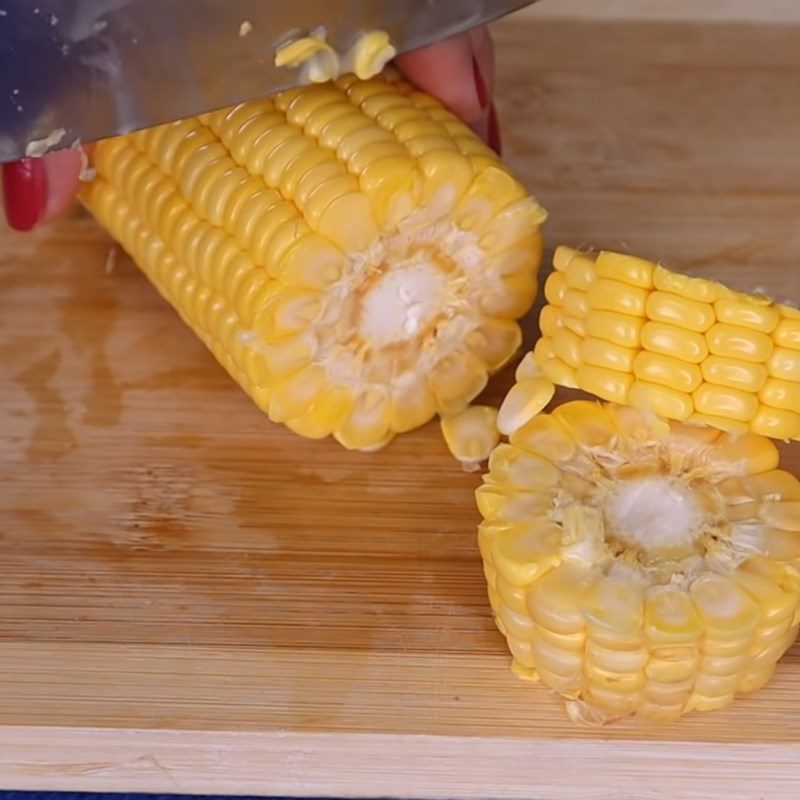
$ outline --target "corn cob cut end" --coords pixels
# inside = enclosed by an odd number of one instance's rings
[[[223,365],[270,418],[311,439],[332,436],[349,449],[373,450],[436,416],[459,414],[520,347],[521,335],[517,320],[533,303],[541,247],[539,232],[545,213],[483,143],[439,103],[402,82],[379,77],[364,82],[348,74],[335,82],[290,90],[271,98],[98,143],[93,157],[97,178],[82,191],[82,200],[127,251]]]
[[[479,541],[494,617],[510,648],[516,673],[540,681],[566,698],[569,717],[586,724],[603,724],[631,714],[670,721],[692,710],[709,710],[729,704],[737,693],[756,690],[768,682],[776,663],[797,636],[800,611],[800,480],[778,469],[778,451],[770,439],[752,434],[742,436],[672,421],[630,407],[575,400],[532,418],[493,451],[483,483],[476,493],[480,514]]]

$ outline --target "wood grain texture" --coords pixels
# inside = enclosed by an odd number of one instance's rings
[[[309,443],[266,421],[92,220],[79,213],[31,236],[0,233],[0,785],[4,787],[448,797],[514,797],[580,800],[741,800],[800,797],[800,648],[786,657],[770,687],[724,711],[660,727],[630,721],[601,732],[574,728],[555,697],[510,676],[504,643],[491,625],[474,534],[477,517],[471,494],[479,478],[458,472],[433,425],[403,437],[380,454],[352,454],[331,443]],[[550,211],[547,242],[623,247],[748,288],[763,286],[782,298],[800,298],[799,28],[517,22],[497,27],[506,158]],[[512,378],[509,371],[494,382],[488,398],[497,400]],[[800,471],[800,449],[785,448],[785,465]]]

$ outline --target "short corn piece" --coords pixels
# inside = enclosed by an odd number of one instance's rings
[[[629,407],[578,400],[561,405],[551,413],[534,416],[494,450],[476,500],[482,517],[478,539],[496,624],[506,638],[516,674],[540,681],[566,698],[568,712],[577,721],[599,725],[630,714],[670,721],[692,710],[712,710],[729,704],[737,693],[757,690],[770,679],[777,661],[796,638],[800,616],[800,480],[779,469],[777,448],[766,436],[720,432],[716,428],[663,420],[651,413]]]
[[[349,74],[333,82],[290,90],[266,99],[101,142],[93,155],[97,178],[82,191],[82,201],[124,247],[168,301],[270,419],[312,439],[332,435],[347,448],[372,450],[439,414],[458,414],[483,388],[489,376],[514,356],[522,339],[517,320],[533,303],[541,247],[539,229],[545,213],[485,145],[436,101],[399,80],[382,77],[361,81]]]
[[[759,296],[735,292],[713,281],[678,274],[647,260],[611,252],[589,254],[562,247],[555,252],[554,269],[545,284],[546,305],[540,315],[541,338],[534,351],[535,360],[544,375],[558,385],[579,388],[605,400],[648,410],[666,418],[702,424],[733,432],[749,432],[785,440],[800,440],[800,311]]]

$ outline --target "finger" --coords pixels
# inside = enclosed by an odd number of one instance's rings
[[[399,57],[396,62],[408,79],[425,91],[437,97],[472,128],[491,147],[499,154],[501,150],[501,139],[497,115],[493,99],[495,79],[495,64],[494,47],[490,32],[486,26],[481,26],[466,33]],[[467,75],[472,77],[472,86],[468,80]]]
[[[85,158],[80,150],[76,148],[69,148],[47,154],[44,158],[47,181],[47,199],[42,221],[47,221],[62,214],[74,201],[79,187],[81,172]]]
[[[424,91],[436,97],[447,107],[468,124],[478,123],[484,116],[488,98],[479,95],[479,87],[476,83],[472,41],[468,32],[400,56],[396,60],[397,65],[409,80]]]
[[[26,158],[3,165],[2,174],[4,209],[10,227],[19,231],[27,231],[63,212],[72,202],[77,192],[83,156],[80,151],[72,148],[51,153],[39,158]]]
[[[47,197],[46,175],[43,163],[37,158],[24,158],[14,162],[3,164],[2,171],[3,204],[6,218],[10,227],[19,231],[27,231],[32,229],[44,215]]]

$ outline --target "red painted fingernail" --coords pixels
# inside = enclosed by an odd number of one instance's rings
[[[484,110],[487,106],[490,100],[489,93],[477,59],[473,55],[473,73],[477,97],[481,110]]]
[[[2,178],[4,205],[6,217],[10,226],[19,231],[30,231],[44,215],[47,198],[47,190],[45,168],[40,158],[25,158],[18,161],[2,165]]]
[[[502,140],[496,108],[493,102],[489,111],[488,120],[487,143],[498,155],[502,155]]]

